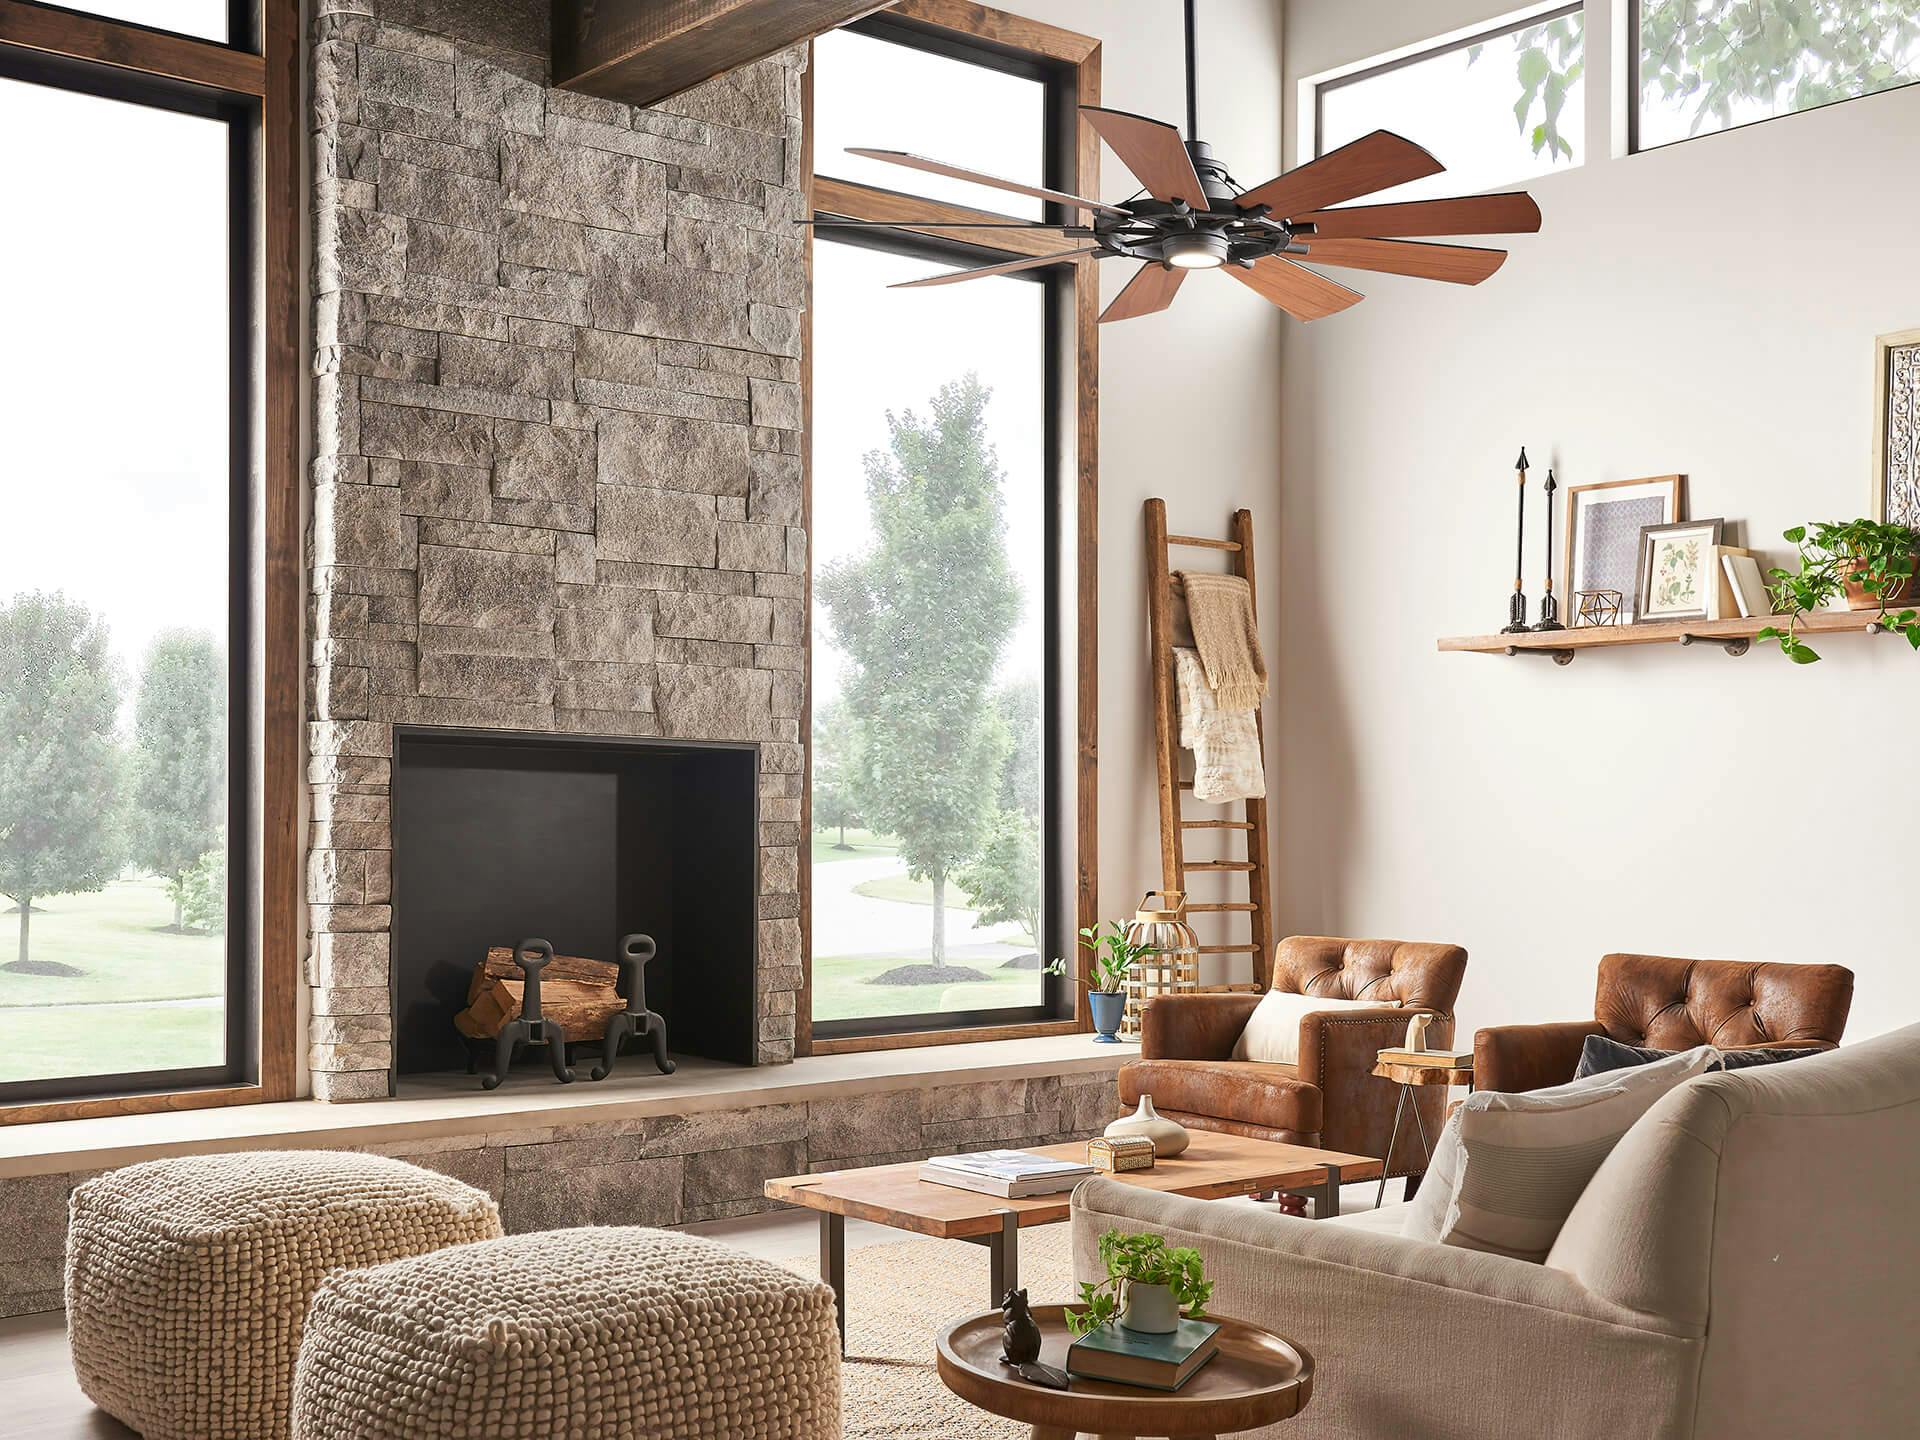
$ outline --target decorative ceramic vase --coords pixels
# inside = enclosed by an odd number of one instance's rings
[[[1150,1284],[1130,1281],[1127,1286],[1127,1297],[1119,1322],[1125,1329],[1148,1334],[1166,1334],[1177,1330],[1180,1314],[1171,1287],[1165,1284]]]
[[[1150,1094],[1143,1094],[1134,1113],[1110,1123],[1102,1133],[1108,1138],[1126,1135],[1141,1135],[1153,1141],[1156,1159],[1167,1159],[1179,1154],[1190,1145],[1190,1133],[1177,1122],[1159,1115],[1156,1111]]]
[[[1117,1035],[1124,1013],[1126,997],[1122,992],[1106,992],[1089,990],[1088,997],[1094,1026],[1096,1030],[1096,1043],[1119,1043]]]

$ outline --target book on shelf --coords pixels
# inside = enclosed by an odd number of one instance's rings
[[[1399,1047],[1389,1047],[1378,1052],[1378,1062],[1434,1068],[1463,1069],[1472,1067],[1474,1053],[1471,1048],[1438,1050],[1429,1049],[1415,1050]]]
[[[1757,562],[1751,555],[1723,553],[1720,558],[1726,580],[1730,583],[1739,615],[1746,618],[1767,616],[1773,613],[1772,600]]]
[[[1013,1150],[992,1150],[964,1154],[932,1157],[920,1167],[920,1180],[1007,1198],[1021,1198],[1070,1190],[1081,1180],[1098,1172],[1083,1162]]]
[[[1735,618],[1745,613],[1740,604],[1740,593],[1727,562],[1745,560],[1752,565],[1751,551],[1745,548],[1723,545],[1716,547],[1713,571],[1709,581],[1706,618],[1715,620]]]
[[[1071,1343],[1067,1354],[1066,1369],[1073,1375],[1168,1391],[1177,1390],[1218,1353],[1219,1326],[1216,1322],[1182,1318],[1174,1332],[1159,1334],[1132,1331],[1117,1322],[1100,1327]]]

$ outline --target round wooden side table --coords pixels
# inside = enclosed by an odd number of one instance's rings
[[[937,1341],[937,1372],[950,1390],[976,1407],[1031,1426],[1032,1440],[1072,1440],[1081,1432],[1109,1440],[1168,1437],[1172,1440],[1211,1440],[1289,1419],[1307,1405],[1312,1389],[1314,1361],[1306,1349],[1279,1334],[1247,1322],[1212,1316],[1221,1326],[1218,1355],[1195,1373],[1179,1391],[1171,1393],[1074,1376],[1070,1390],[1060,1391],[1026,1382],[1001,1361],[1003,1317],[997,1310],[962,1320],[943,1330]],[[1070,1337],[1064,1321],[1064,1305],[1033,1307],[1043,1335],[1041,1363],[1064,1369]]]
[[[1460,1084],[1471,1090],[1473,1085],[1472,1065],[1461,1067],[1419,1065],[1378,1058],[1372,1076],[1393,1081],[1399,1088],[1389,1141],[1376,1194],[1375,1209],[1379,1208],[1383,1198],[1387,1167],[1393,1152],[1409,1095],[1415,1087],[1438,1085],[1444,1087]],[[1412,1108],[1423,1155],[1431,1161],[1432,1150],[1417,1105]]]

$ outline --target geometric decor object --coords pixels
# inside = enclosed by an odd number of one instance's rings
[[[1621,591],[1612,588],[1575,591],[1576,613],[1576,627],[1612,626],[1619,624],[1623,597]]]

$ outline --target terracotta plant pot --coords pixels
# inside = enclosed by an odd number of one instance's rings
[[[1910,602],[1916,587],[1916,576],[1910,575],[1892,592],[1883,597],[1876,597],[1865,589],[1854,577],[1865,569],[1864,561],[1855,561],[1849,564],[1844,582],[1847,605],[1850,610],[1870,610],[1879,608],[1883,603],[1890,606]]]

